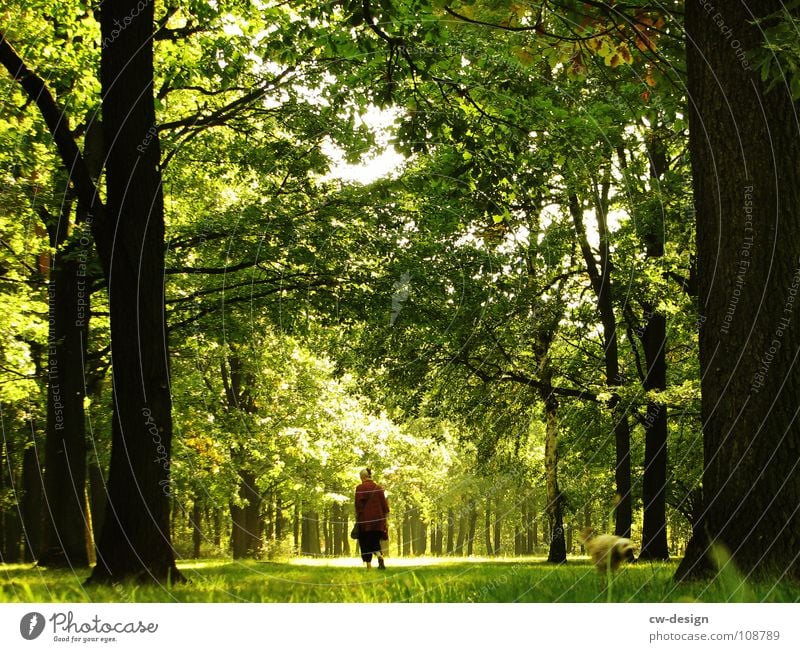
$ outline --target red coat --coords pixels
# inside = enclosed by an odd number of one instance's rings
[[[388,532],[386,520],[386,516],[389,512],[389,507],[382,487],[370,479],[366,480],[357,486],[355,492],[355,509],[360,531],[373,531]]]

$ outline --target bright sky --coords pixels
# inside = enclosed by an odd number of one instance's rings
[[[360,115],[360,120],[376,133],[376,140],[380,149],[379,153],[373,156],[364,158],[357,164],[349,164],[344,161],[344,151],[329,139],[323,144],[322,151],[335,163],[330,171],[323,180],[339,179],[345,181],[353,181],[366,184],[391,174],[400,168],[406,158],[396,151],[389,141],[392,134],[392,128],[396,118],[396,110],[382,110],[376,107],[370,107],[365,114]]]

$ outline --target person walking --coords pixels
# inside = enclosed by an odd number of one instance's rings
[[[373,554],[377,556],[379,569],[385,569],[384,557],[381,551],[381,540],[388,540],[388,528],[386,518],[389,512],[389,507],[382,487],[373,481],[371,469],[367,468],[360,471],[361,482],[355,489],[355,508],[358,531],[358,538],[362,559],[366,564],[367,569],[371,568]]]

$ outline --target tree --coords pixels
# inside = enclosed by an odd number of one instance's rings
[[[724,546],[738,568],[749,575],[800,576],[800,563],[796,554],[800,539],[800,466],[797,453],[800,443],[796,398],[800,382],[800,367],[796,364],[800,343],[796,296],[800,285],[800,242],[796,236],[800,223],[800,192],[798,111],[783,71],[771,90],[755,69],[749,55],[765,42],[764,30],[798,19],[797,9],[784,9],[781,1],[727,3],[716,19],[699,3],[687,3],[685,16],[689,99],[690,143],[696,214],[699,296],[703,320],[700,332],[700,359],[705,467],[703,474],[704,510],[676,576],[687,579],[715,571],[709,545]]]
[[[154,4],[128,0],[103,4],[100,11],[101,35],[103,46],[101,66],[104,140],[106,150],[107,226],[114,239],[106,244],[113,374],[113,404],[112,447],[108,484],[108,504],[104,525],[97,544],[98,562],[91,576],[91,581],[115,581],[127,577],[159,581],[179,580],[170,534],[169,506],[172,427],[164,289],[164,223],[159,144],[154,108],[152,35],[154,15]]]

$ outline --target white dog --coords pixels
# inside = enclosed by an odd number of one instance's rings
[[[633,544],[629,539],[609,534],[595,535],[593,528],[586,528],[581,532],[580,539],[599,572],[604,574],[608,568],[614,573],[623,562],[633,562],[635,558]]]

